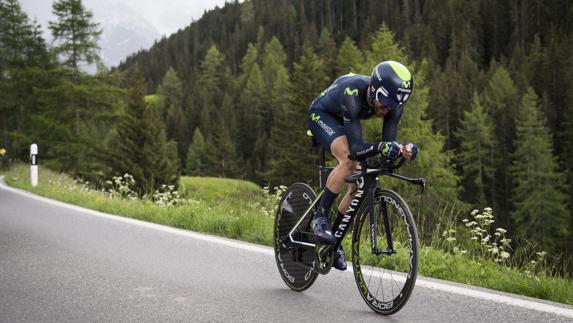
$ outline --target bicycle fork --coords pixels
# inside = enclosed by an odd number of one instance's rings
[[[375,206],[378,201],[376,199],[376,192],[379,186],[375,186],[369,193],[369,198],[371,203],[369,203],[369,215],[371,227],[371,239],[372,253],[376,255],[384,254],[387,255],[391,255],[397,252],[393,246],[393,242],[389,216],[386,203],[385,201],[380,201],[381,210],[386,237],[387,245],[387,249],[379,249],[377,245],[377,218],[375,212]]]

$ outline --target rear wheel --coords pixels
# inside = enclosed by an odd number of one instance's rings
[[[310,186],[302,183],[295,183],[288,188],[283,195],[277,208],[274,227],[274,245],[275,257],[279,272],[282,278],[288,287],[296,291],[302,291],[310,287],[316,279],[318,274],[314,269],[316,265],[316,257],[314,247],[292,243],[288,234],[312,204],[316,198],[316,194]],[[293,240],[311,244],[315,244],[314,237],[310,224],[312,218],[311,214],[306,216],[293,233]]]
[[[414,287],[417,275],[419,246],[417,232],[413,217],[406,203],[398,194],[389,190],[379,189],[376,193],[374,212],[376,221],[376,234],[377,248],[388,250],[388,245],[384,217],[387,216],[392,237],[394,253],[376,255],[372,250],[371,233],[373,229],[368,210],[364,209],[354,227],[352,243],[352,260],[355,279],[361,295],[370,308],[380,314],[388,315],[397,312],[404,306],[411,294]]]

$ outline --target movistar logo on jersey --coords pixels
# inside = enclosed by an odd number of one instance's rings
[[[410,88],[411,84],[411,81],[409,80],[407,81],[403,81],[402,87],[406,89]]]
[[[354,96],[358,96],[358,89],[353,89],[349,87],[347,87],[344,92],[345,95]]]
[[[384,144],[382,152],[383,155],[388,156],[390,149],[390,143],[388,142]]]
[[[311,116],[311,120],[315,122],[319,122],[318,121],[320,118],[320,116],[315,113],[312,113]]]

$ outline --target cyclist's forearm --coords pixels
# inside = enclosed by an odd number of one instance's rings
[[[350,150],[350,154],[359,158],[364,158],[374,156],[380,153],[382,145],[382,143],[371,144],[365,143],[356,143],[351,146]]]

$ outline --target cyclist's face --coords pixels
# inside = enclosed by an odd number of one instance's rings
[[[375,99],[374,99],[372,103],[374,106],[375,112],[378,117],[384,117],[391,109],[382,104],[379,100]],[[372,88],[369,88],[369,93],[371,89]]]
[[[377,100],[374,100],[374,102],[376,114],[379,117],[384,117],[390,110],[389,108],[385,106]]]

